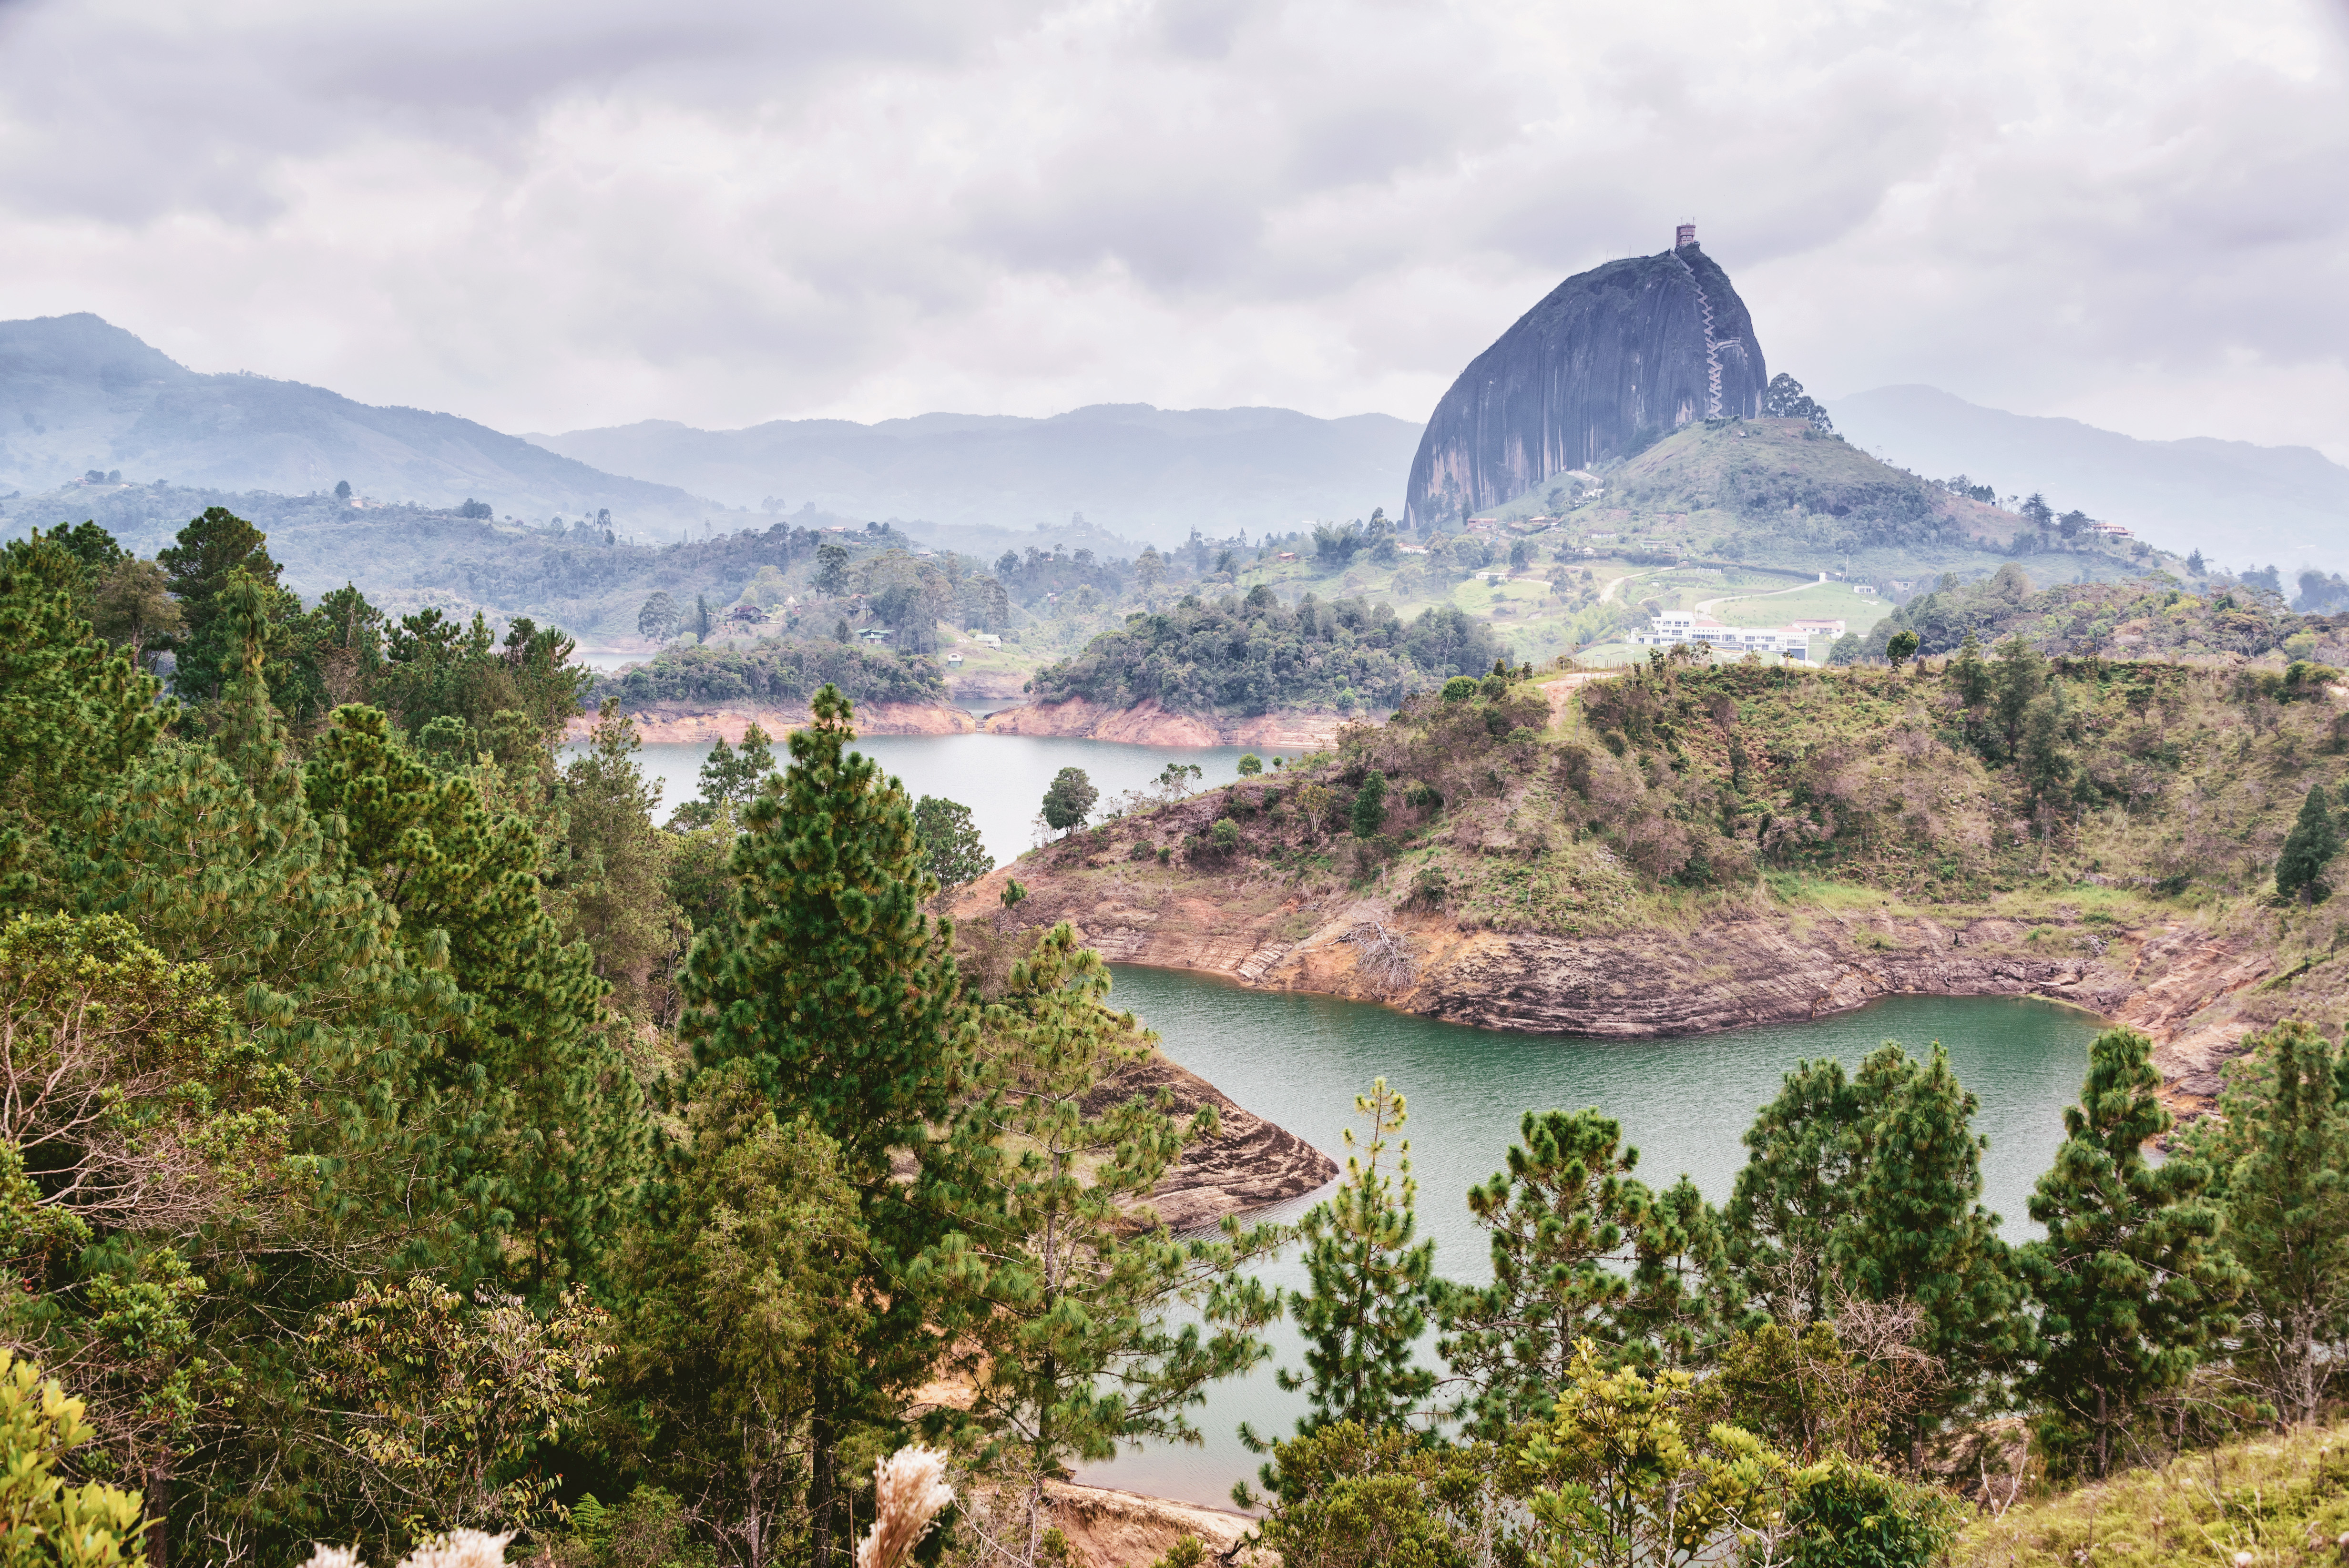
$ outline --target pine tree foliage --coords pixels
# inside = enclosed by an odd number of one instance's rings
[[[639,1418],[626,1453],[682,1495],[698,1499],[719,1539],[744,1562],[773,1562],[810,1524],[805,1487],[813,1420],[832,1383],[856,1377],[860,1344],[874,1329],[863,1292],[869,1250],[856,1191],[842,1173],[837,1145],[802,1119],[780,1121],[751,1081],[749,1062],[738,1060],[702,1075],[685,1115],[688,1135],[640,1217],[628,1228],[613,1277],[619,1295],[615,1383]]]
[[[1852,1183],[1859,1155],[1860,1095],[1838,1061],[1800,1061],[1743,1136],[1749,1158],[1738,1172],[1727,1213],[1728,1246],[1733,1263],[1757,1310],[1776,1320],[1799,1324],[1826,1316],[1830,1303],[1829,1242],[1850,1215],[1855,1198]]]
[[[1439,1350],[1449,1367],[1474,1389],[1464,1408],[1477,1431],[1495,1433],[1547,1410],[1580,1341],[1619,1344],[1615,1317],[1630,1299],[1633,1234],[1640,1223],[1648,1194],[1630,1175],[1638,1152],[1621,1145],[1619,1123],[1594,1110],[1525,1114],[1504,1171],[1468,1192],[1469,1210],[1489,1234],[1493,1280],[1484,1287],[1460,1287],[1444,1293]]]
[[[829,1379],[812,1416],[812,1552],[816,1568],[831,1568],[841,1541],[836,1511],[838,1449],[852,1424],[893,1420],[898,1396],[920,1383],[941,1354],[948,1320],[929,1315],[915,1266],[946,1240],[947,1209],[923,1181],[908,1188],[892,1180],[892,1150],[932,1161],[930,1125],[945,1120],[968,1054],[972,1026],[949,947],[950,932],[922,910],[936,885],[927,878],[905,791],[868,758],[851,751],[853,707],[828,686],[812,700],[813,725],[790,737],[792,761],[779,788],[763,790],[750,806],[730,864],[735,888],[723,934],[696,941],[684,978],[684,1029],[703,1071],[740,1060],[777,1114],[803,1119],[838,1145],[840,1172],[859,1192],[862,1222],[872,1240],[863,1287],[887,1304],[859,1340],[854,1372]]]
[[[1873,1302],[1912,1301],[1924,1315],[1923,1347],[1956,1373],[1953,1388],[1966,1387],[1965,1375],[1996,1367],[2013,1348],[2016,1295],[2009,1251],[1995,1233],[1999,1220],[1982,1206],[1981,1155],[1988,1141],[1971,1130],[1979,1099],[1961,1085],[1940,1045],[1920,1064],[1889,1041],[1863,1062],[1853,1084],[1863,1111],[1850,1217],[1828,1236],[1827,1259],[1853,1294]]]
[[[186,630],[174,645],[178,661],[173,681],[175,690],[195,701],[212,700],[240,667],[243,631],[226,595],[235,578],[279,594],[280,568],[267,553],[265,534],[222,507],[212,507],[180,531],[175,544],[159,552],[156,560],[167,574],[171,593],[180,601]]]
[[[2127,1456],[2127,1437],[2147,1399],[2181,1387],[2208,1345],[2230,1326],[2229,1307],[2241,1288],[2240,1270],[2218,1244],[2220,1213],[2204,1196],[2209,1171],[2200,1158],[2180,1150],[2158,1166],[2146,1160],[2146,1148],[2175,1121],[2159,1099],[2149,1040],[2132,1030],[2116,1027],[2096,1037],[2079,1103],[2065,1109],[2066,1140],[2030,1200],[2030,1214],[2048,1233],[2019,1250],[2017,1263],[2039,1313],[2023,1392],[2037,1404],[2036,1436],[2060,1469],[2085,1466],[2100,1478]]]
[[[776,1105],[803,1111],[843,1148],[843,1167],[862,1184],[886,1173],[888,1150],[922,1142],[925,1124],[945,1115],[968,1026],[946,928],[924,914],[923,903],[933,891],[905,792],[869,758],[846,748],[854,738],[852,705],[829,686],[813,702],[814,724],[790,737],[791,765],[781,786],[752,801],[732,861],[738,934],[727,947],[697,943],[687,971],[685,1030],[705,1068],[740,1058]]]
[[[302,778],[309,810],[332,823],[338,850],[399,913],[398,940],[415,963],[447,973],[469,1003],[431,1076],[448,1110],[465,1105],[463,1156],[445,1177],[452,1190],[472,1193],[481,1229],[482,1267],[495,1266],[529,1293],[543,1293],[590,1267],[638,1175],[643,1142],[635,1126],[636,1083],[596,1025],[603,986],[585,943],[566,943],[541,899],[542,845],[527,821],[489,810],[473,778],[441,774],[406,750],[378,709],[344,707],[319,738]]]
[[[55,836],[155,740],[171,711],[155,701],[160,685],[98,639],[73,606],[78,563],[54,540],[0,546],[0,905],[21,909],[45,904],[60,893],[60,846]]]
[[[2226,1215],[2225,1246],[2248,1274],[2240,1300],[2240,1365],[2256,1378],[2281,1419],[2302,1424],[2318,1418],[2349,1355],[2349,1099],[2341,1082],[2344,1056],[2305,1022],[2287,1021],[2247,1040],[2248,1054],[2232,1065],[2218,1116],[2197,1128],[2196,1153],[2213,1168],[2212,1195]]]
[[[669,974],[688,939],[690,926],[667,887],[674,841],[653,826],[660,786],[647,779],[636,757],[642,746],[632,719],[607,697],[585,748],[564,768],[556,798],[560,839],[543,880],[548,908],[567,939],[587,943],[598,977],[611,989],[612,1006],[634,1023],[666,1022],[675,1016],[675,995]]]
[[[1252,1282],[1232,1283],[1235,1268],[1268,1255],[1283,1236],[1279,1227],[1246,1228],[1227,1219],[1222,1240],[1175,1237],[1152,1219],[1148,1197],[1190,1143],[1216,1136],[1219,1119],[1212,1104],[1182,1119],[1157,1097],[1112,1098],[1115,1071],[1149,1056],[1150,1041],[1133,1016],[1107,1007],[1108,969],[1064,922],[1040,934],[985,1015],[983,1093],[968,1114],[994,1158],[983,1182],[985,1211],[970,1213],[953,1261],[987,1282],[972,1339],[973,1418],[1019,1455],[1014,1472],[1030,1478],[1025,1497],[1031,1551],[1045,1524],[1042,1480],[1078,1460],[1104,1460],[1134,1441],[1197,1441],[1188,1411],[1204,1401],[1207,1384],[1243,1373],[1269,1355],[1257,1331],[1278,1313],[1278,1298]],[[1199,1321],[1173,1321],[1186,1307]]]
[[[2322,784],[2311,786],[2298,816],[2282,846],[2275,871],[2277,896],[2306,902],[2321,891],[2323,872],[2341,847],[2341,831],[2328,807]]]
[[[1307,1344],[1303,1374],[1284,1367],[1277,1376],[1282,1388],[1307,1390],[1311,1407],[1299,1429],[1309,1432],[1335,1421],[1353,1421],[1371,1429],[1401,1424],[1422,1408],[1435,1386],[1435,1373],[1414,1361],[1414,1346],[1429,1326],[1433,1302],[1433,1241],[1416,1241],[1416,1182],[1411,1173],[1408,1141],[1394,1141],[1407,1117],[1405,1100],[1379,1078],[1368,1096],[1356,1096],[1355,1109],[1370,1122],[1365,1138],[1345,1129],[1346,1173],[1337,1192],[1308,1212],[1300,1226],[1309,1286],[1288,1304]]]

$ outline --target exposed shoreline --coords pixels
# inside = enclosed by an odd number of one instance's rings
[[[721,739],[739,744],[753,721],[772,738],[813,723],[808,706],[747,702],[715,703],[662,702],[622,710],[635,722],[640,739],[648,742],[705,742]],[[860,735],[943,735],[977,733],[980,726],[976,716],[951,703],[880,702],[856,705],[854,724]],[[593,714],[574,717],[566,730],[565,740],[585,740],[595,723]]]
[[[2261,944],[2220,934],[2189,918],[2128,931],[2057,913],[2052,918],[1814,906],[1726,913],[1688,931],[1631,930],[1575,937],[1461,928],[1445,916],[1347,895],[1215,896],[1214,885],[1113,864],[1071,876],[1029,858],[962,892],[957,913],[994,903],[1015,869],[1029,891],[1017,913],[1029,925],[1067,919],[1106,960],[1215,975],[1257,988],[1331,995],[1485,1028],[1630,1040],[1692,1035],[1840,1014],[1891,995],[2031,996],[2072,1005],[2141,1031],[2152,1039],[2168,1100],[2187,1116],[2207,1108],[2221,1088],[2220,1071],[2249,1033],[2292,1012],[2336,1026],[2338,1006],[2278,992],[2279,960]]]
[[[1114,708],[1078,697],[1057,703],[1036,703],[990,713],[982,727],[987,733],[1105,740],[1172,747],[1248,746],[1284,750],[1308,751],[1324,749],[1334,744],[1340,728],[1361,717],[1330,713],[1288,713],[1234,718],[1171,712],[1152,698],[1129,707]]]

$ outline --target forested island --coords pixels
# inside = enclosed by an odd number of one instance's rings
[[[303,604],[250,522],[215,508],[141,558],[93,522],[39,532],[0,552],[0,1038],[9,1292],[0,1322],[12,1561],[51,1563],[541,1561],[572,1566],[1101,1563],[1071,1471],[1128,1444],[1182,1439],[1207,1387],[1263,1366],[1276,1319],[1298,1325],[1307,1417],[1264,1443],[1254,1522],[1201,1517],[1219,1555],[1331,1568],[1375,1563],[2076,1563],[2079,1542],[2129,1535],[2145,1561],[2185,1561],[2244,1527],[2240,1489],[2258,1488],[2260,1551],[2313,1563],[2343,1520],[2342,1449],[2325,1433],[2349,1321],[2349,1071],[2335,1047],[2333,867],[2349,756],[2323,628],[2304,658],[2242,665],[2050,654],[2022,634],[1826,672],[1663,655],[1610,679],[1506,661],[1411,689],[1324,754],[1088,824],[1093,792],[1056,783],[1065,838],[995,872],[955,801],[907,796],[853,746],[871,660],[918,660],[819,638],[706,667],[809,688],[806,728],[713,750],[690,808],[658,823],[620,694],[598,702],[587,746],[560,747],[596,683],[554,627],[380,610],[353,588]],[[1744,1135],[1750,1160],[1724,1203],[1641,1175],[1611,1118],[1527,1107],[1503,1171],[1466,1198],[1492,1244],[1489,1274],[1438,1277],[1400,1156],[1407,1108],[1386,1083],[1328,1086],[1361,1117],[1345,1175],[1297,1220],[1170,1224],[1172,1184],[1241,1135],[1239,1114],[1154,1055],[1145,1021],[1109,1006],[1105,959],[1184,935],[1102,912],[1247,893],[1278,946],[1250,977],[1434,1006],[1475,994],[1507,1025],[1528,997],[1620,1015],[1642,1004],[1574,954],[1606,950],[1719,965],[1741,921],[1889,972],[1959,950],[2012,989],[2116,986],[2065,1140],[2030,1203],[2043,1239],[2010,1241],[1984,1212],[1972,1099],[1934,1048],[1801,1066]],[[1301,659],[1298,680],[1462,663],[1474,642],[1435,619],[1238,602],[1175,607],[1086,678],[1179,676],[1180,630]],[[2157,1063],[2196,1026],[2225,1036],[2213,1115],[2178,1129]],[[1149,1553],[1161,1568],[1203,1563],[1211,1546],[1162,1516]],[[1744,985],[1730,965],[1663,976],[1656,995]],[[2135,1485],[2189,1464],[2225,1478],[2205,1493]],[[2170,970],[2181,1014],[2127,1020]],[[1306,1284],[1265,1284],[1271,1255],[1295,1245]]]

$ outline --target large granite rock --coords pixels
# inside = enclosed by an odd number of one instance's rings
[[[1415,527],[1437,525],[1509,500],[1557,474],[1629,454],[1679,426],[1702,418],[1757,417],[1768,373],[1747,312],[1726,275],[1692,241],[1661,254],[1617,261],[1567,279],[1465,369],[1437,407],[1424,431],[1410,476],[1405,514]]]

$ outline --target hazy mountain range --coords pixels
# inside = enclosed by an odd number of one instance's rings
[[[736,430],[709,431],[663,420],[527,438],[599,468],[655,480],[738,505],[812,503],[821,510],[957,527],[1049,528],[1073,515],[1127,538],[1174,543],[1195,527],[1211,538],[1292,529],[1317,520],[1364,518],[1380,507],[1395,513],[1422,427],[1381,413],[1328,419],[1270,407],[1176,411],[1141,405],[1094,405],[1045,418],[936,413],[866,425],[843,420],[780,420]]]
[[[120,471],[127,480],[296,495],[332,489],[338,480],[383,500],[446,508],[477,496],[502,513],[589,513],[606,507],[641,524],[683,524],[717,509],[674,487],[611,474],[455,415],[360,404],[326,389],[251,375],[197,373],[92,314],[0,323],[0,487],[46,492],[88,470]]]
[[[1845,437],[1893,463],[1934,480],[1963,474],[1995,487],[2001,497],[2041,491],[2058,511],[2078,508],[2101,520],[2119,522],[2162,548],[2183,553],[2196,549],[2233,569],[2261,565],[2349,567],[2349,470],[2308,447],[2270,447],[2204,438],[2163,441],[2141,440],[2066,418],[2022,416],[1977,406],[1929,386],[1896,386],[1861,393],[1829,403],[1830,414]]]
[[[554,435],[512,436],[451,414],[364,405],[319,387],[250,375],[197,373],[93,315],[0,323],[0,488],[47,497],[94,469],[137,482],[301,496],[347,480],[363,496],[440,509],[477,497],[503,517],[578,516],[608,508],[622,531],[658,538],[754,523],[740,508],[903,521],[919,533],[991,554],[1006,535],[1071,535],[1070,544],[1283,531],[1312,520],[1399,514],[1422,426],[1378,413],[1328,419],[1280,408],[1165,411],[1144,405],[1098,405],[1048,418],[934,414],[867,425],[842,420],[785,420],[718,432],[660,420]],[[2144,441],[2070,420],[2007,415],[1922,386],[1858,393],[1831,405],[1837,425],[1857,443],[1930,479],[1963,472],[2007,495],[2043,490],[2054,504],[2126,524],[2166,549],[2197,549],[2230,565],[2349,567],[2349,471],[2312,449],[2213,440]],[[10,531],[29,518],[22,502],[8,508]]]

